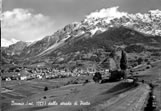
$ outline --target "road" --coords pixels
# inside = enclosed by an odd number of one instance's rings
[[[126,92],[110,99],[104,103],[94,107],[96,108],[94,109],[98,109],[102,111],[141,111],[145,102],[147,98],[147,96],[149,92],[149,87],[146,85],[142,85],[131,91]]]

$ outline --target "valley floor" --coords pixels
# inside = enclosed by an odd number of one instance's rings
[[[152,68],[144,70],[140,68],[135,69],[136,74],[135,75],[140,81],[144,80],[144,83],[138,82],[137,84],[129,83],[125,80],[116,82],[108,82],[100,84],[90,81],[89,83],[83,84],[82,83],[65,85],[71,78],[55,80],[38,81],[34,80],[28,81],[13,81],[2,83],[3,90],[2,97],[3,102],[2,103],[2,111],[144,111],[144,107],[146,107],[147,102],[150,90],[149,83],[154,84],[154,96],[156,97],[157,105],[157,109],[161,108],[161,81],[161,62],[157,62],[159,63],[154,63]],[[33,105],[21,105],[23,106],[12,105],[11,107],[10,102],[11,100],[15,100],[15,102],[22,103],[22,102],[27,103],[33,103]],[[56,101],[57,105],[46,105],[50,102]],[[49,86],[49,91],[43,91],[44,86]],[[63,101],[67,104],[62,104]],[[37,103],[41,101],[42,103]],[[76,104],[77,101],[77,106]]]

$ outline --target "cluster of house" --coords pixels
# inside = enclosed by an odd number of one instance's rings
[[[73,77],[75,76],[76,77],[83,75],[88,75],[96,72],[96,70],[89,71],[77,70],[72,71],[62,70],[55,69],[45,68],[36,68],[32,69],[26,68],[20,68],[22,69],[18,68],[19,69],[15,68],[17,69],[12,70],[12,74],[9,74],[8,76],[4,74],[3,73],[2,79],[2,80],[6,81],[17,80],[25,80],[40,79],[53,79],[58,78]],[[4,73],[6,72],[2,72]]]

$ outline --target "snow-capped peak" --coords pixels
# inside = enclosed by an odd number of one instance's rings
[[[10,40],[4,39],[6,38],[1,38],[1,47],[8,47],[8,46],[13,44],[19,41],[20,40],[17,40],[13,38]]]
[[[100,11],[93,12],[86,16],[86,17],[83,22],[87,26],[83,26],[88,28],[86,29],[90,29],[88,27],[93,30],[94,29],[97,27],[102,28],[100,27],[108,29],[108,27],[121,26],[121,25],[129,27],[141,32],[144,33],[152,35],[161,35],[161,11],[157,9],[155,10],[150,10],[146,13],[140,13],[130,14],[126,12],[122,12],[118,10],[120,8],[118,6],[114,7],[105,9],[101,9]],[[94,28],[91,28],[92,27]]]
[[[157,9],[155,10],[151,10],[148,12],[152,15],[161,16],[161,11]]]

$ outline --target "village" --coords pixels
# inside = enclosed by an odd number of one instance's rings
[[[82,69],[76,69],[72,71],[66,70],[62,70],[47,68],[30,68],[22,67],[18,67],[16,68],[11,68],[11,69],[7,71],[9,72],[2,70],[1,71],[2,74],[5,73],[2,77],[2,81],[6,81],[19,80],[25,80],[40,79],[40,80],[47,79],[65,78],[68,77],[75,77],[84,76],[82,75],[87,76],[92,74],[93,75],[96,71],[97,73],[97,70],[91,67],[89,69],[88,67],[86,71]],[[109,70],[107,69],[103,69],[98,71],[102,73],[103,74],[107,74]],[[7,74],[8,73],[10,74]]]

